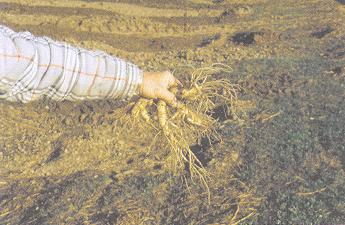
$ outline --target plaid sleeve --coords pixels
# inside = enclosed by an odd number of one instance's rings
[[[68,44],[54,41],[47,37],[34,37],[30,32],[25,32],[17,33],[4,26],[0,26],[0,97],[8,100],[26,102],[38,99],[45,96],[55,100],[64,100],[62,99],[74,100],[112,98],[125,98],[137,94],[138,86],[142,83],[143,73],[136,65],[119,58],[111,56],[103,52],[98,51],[96,52],[74,47]]]

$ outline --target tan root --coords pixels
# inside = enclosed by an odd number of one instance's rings
[[[185,89],[181,91],[175,88],[171,90],[177,97],[180,100],[177,107],[173,108],[169,106],[162,100],[155,101],[141,98],[127,108],[130,108],[120,122],[128,126],[123,126],[127,135],[146,137],[146,141],[151,141],[150,146],[170,150],[170,155],[167,159],[174,167],[173,171],[182,171],[188,165],[190,175],[192,179],[199,178],[202,183],[209,193],[208,186],[209,173],[204,167],[201,162],[192,151],[189,147],[194,143],[204,137],[220,139],[220,136],[217,131],[220,126],[220,122],[211,116],[215,109],[220,106],[228,108],[230,112],[238,97],[238,92],[242,89],[237,85],[232,84],[229,80],[216,78],[219,74],[223,75],[232,69],[226,66],[217,64],[210,67],[194,70],[191,74]]]

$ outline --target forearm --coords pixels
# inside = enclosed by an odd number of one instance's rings
[[[24,102],[38,99],[44,96],[57,100],[70,99],[68,100],[81,99],[120,98],[125,98],[137,93],[138,87],[141,83],[143,78],[143,72],[136,66],[130,63],[102,52],[94,52],[79,48],[74,47],[64,43],[55,42],[48,38],[37,38],[28,33],[16,33],[5,27],[0,27],[0,88],[6,92],[2,97],[11,100],[18,100]]]

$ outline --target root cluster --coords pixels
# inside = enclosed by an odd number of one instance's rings
[[[236,119],[235,112],[232,111],[232,106],[236,103],[240,86],[233,84],[227,79],[219,78],[227,75],[232,69],[224,64],[216,64],[209,67],[199,69],[189,68],[183,70],[184,74],[180,76],[183,80],[184,86],[183,90],[172,89],[179,101],[178,106],[175,108],[169,106],[164,102],[160,100],[152,100],[141,98],[136,101],[129,104],[126,108],[124,114],[119,121],[122,128],[122,133],[134,139],[146,140],[151,148],[160,149],[166,149],[168,153],[165,158],[166,165],[170,165],[174,172],[180,172],[187,168],[192,179],[198,178],[208,190],[207,182],[209,178],[209,174],[195,154],[191,151],[190,146],[203,138],[207,138],[210,140],[221,140],[218,130],[221,123],[215,115],[215,110],[222,108],[228,118]]]

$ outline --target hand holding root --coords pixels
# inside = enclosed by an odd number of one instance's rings
[[[149,98],[156,98],[156,100],[141,98],[129,110],[124,119],[126,123],[130,122],[135,130],[128,133],[138,133],[138,135],[145,136],[147,140],[151,140],[153,145],[165,149],[170,149],[173,154],[170,158],[173,162],[174,166],[183,170],[185,163],[187,163],[191,177],[198,177],[208,190],[207,180],[208,173],[194,153],[190,150],[189,146],[204,137],[219,139],[220,135],[216,132],[219,127],[219,121],[211,116],[215,109],[220,106],[228,107],[231,112],[231,107],[237,99],[237,93],[240,89],[240,86],[231,84],[230,81],[223,79],[216,79],[212,76],[218,73],[226,73],[229,68],[224,66],[215,65],[211,67],[195,70],[191,73],[190,80],[186,82],[186,88],[180,91],[176,87],[178,83],[177,79],[167,73],[167,80],[163,82],[152,81],[157,78],[154,74],[148,75],[148,79],[146,85],[152,84],[154,88],[141,90],[142,96]],[[157,83],[163,84],[159,87],[154,87]],[[175,95],[178,97],[179,101],[176,100]],[[154,86],[151,82],[155,83]]]
[[[172,74],[172,73],[168,71],[163,71],[165,72],[146,72],[144,73],[143,82],[140,87],[139,93],[142,97],[150,99],[159,99],[164,101],[170,105],[174,107],[176,106],[177,102],[177,100],[175,94],[170,91],[169,89],[178,85],[182,83],[176,79]]]

